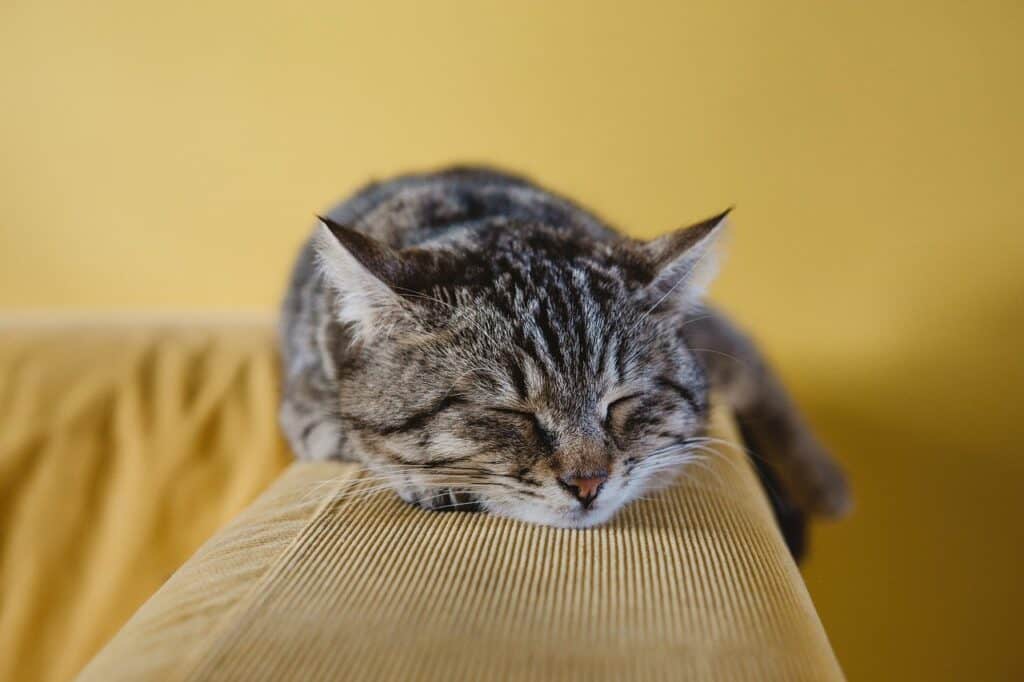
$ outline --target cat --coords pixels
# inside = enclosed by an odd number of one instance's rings
[[[733,410],[765,484],[792,549],[801,550],[805,514],[838,516],[847,510],[850,498],[842,471],[820,445],[751,341],[701,297],[713,273],[714,247],[726,221],[727,212],[647,242],[624,237],[585,209],[517,175],[487,168],[458,167],[371,184],[323,217],[298,257],[283,305],[281,326],[284,385],[279,421],[298,458],[356,460],[396,491],[404,501],[431,510],[481,510],[550,526],[582,528],[607,522],[625,504],[666,481],[695,457],[707,420],[712,389]]]

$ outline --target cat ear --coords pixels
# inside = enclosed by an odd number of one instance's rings
[[[653,270],[653,277],[644,289],[644,296],[650,299],[652,306],[671,302],[678,306],[688,306],[702,298],[717,271],[716,246],[727,224],[727,217],[731,211],[731,207],[719,214],[646,243],[642,247],[643,255]]]
[[[340,322],[349,324],[356,339],[366,341],[379,329],[390,326],[390,322],[407,317],[406,303],[394,290],[409,267],[401,253],[381,242],[351,228],[339,224],[328,218],[320,217],[320,224],[314,242],[318,265],[328,284],[337,294],[336,316]]]

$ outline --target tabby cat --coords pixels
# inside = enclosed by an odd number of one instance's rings
[[[292,447],[300,458],[359,460],[407,502],[430,510],[475,509],[559,527],[586,527],[605,522],[630,501],[665,482],[698,456],[709,410],[710,388],[734,410],[794,552],[800,550],[804,513],[834,516],[846,510],[849,497],[842,473],[811,434],[778,381],[748,339],[700,298],[713,270],[713,247],[726,219],[725,213],[646,243],[622,236],[588,211],[520,177],[484,168],[454,168],[370,185],[323,217],[298,258],[282,310],[284,395],[279,418]]]

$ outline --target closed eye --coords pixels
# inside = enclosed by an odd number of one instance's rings
[[[529,423],[533,429],[538,439],[549,449],[553,449],[554,443],[554,436],[543,425],[536,414],[530,411],[511,408],[492,407],[487,409],[490,411],[513,416]]]
[[[612,419],[616,410],[626,406],[629,402],[641,397],[640,393],[634,393],[618,398],[607,405],[604,420],[605,425],[608,426]]]
[[[707,406],[705,402],[698,399],[697,395],[691,390],[679,384],[667,377],[658,377],[658,383],[662,388],[675,393],[686,403],[692,412],[696,414],[700,414],[706,410]]]

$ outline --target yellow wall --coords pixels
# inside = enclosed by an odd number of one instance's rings
[[[524,2],[253,3],[9,2],[0,7],[0,308],[185,309],[266,308],[276,303],[290,259],[315,213],[368,178],[462,159],[495,162],[529,173],[597,208],[635,235],[650,236],[736,202],[735,233],[715,295],[764,340],[814,422],[852,469],[860,505],[852,521],[820,530],[807,578],[840,657],[852,679],[1006,679],[1024,669],[1019,639],[1024,478],[1021,345],[1024,340],[1024,131],[1024,4],[1017,2]]]

